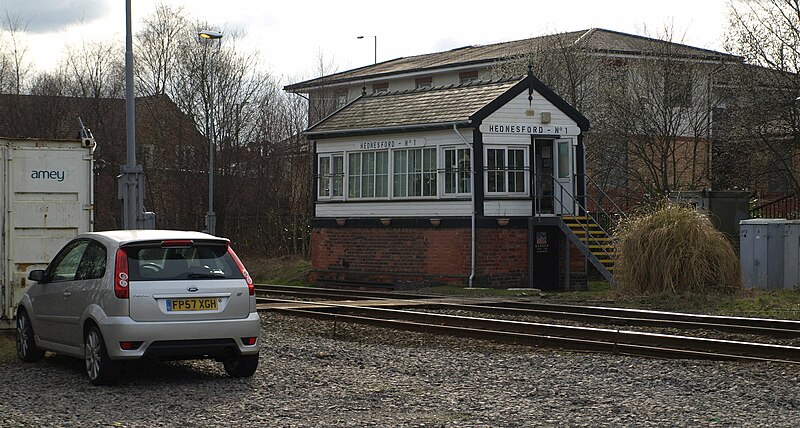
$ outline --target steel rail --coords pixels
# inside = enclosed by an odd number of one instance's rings
[[[580,322],[601,323],[613,325],[684,329],[707,329],[730,333],[792,338],[800,336],[800,321],[720,316],[603,307],[505,301],[500,302],[465,304],[436,301],[437,296],[384,292],[364,292],[356,290],[346,290],[285,286],[268,286],[258,285],[256,291],[301,297],[327,297],[334,298],[347,297],[353,300],[376,299],[413,299],[422,300],[422,305],[418,300],[412,305],[418,307],[443,308],[499,315],[520,316],[530,316],[554,319],[567,319]],[[403,307],[400,302],[397,307]]]
[[[767,360],[782,361],[800,364],[800,348],[780,345],[647,333],[622,330],[570,326],[425,313],[382,308],[371,308],[319,302],[308,302],[320,309],[272,308],[274,312],[324,319],[332,319],[406,330],[474,337],[484,339],[508,341],[533,345],[562,347],[572,349],[652,356],[677,356],[687,358],[703,358],[749,360]],[[328,312],[333,306],[337,309],[336,313]]]
[[[800,321],[743,317],[721,316],[645,310],[620,308],[550,304],[506,301],[495,306],[518,309],[540,309],[544,310],[570,313],[571,312],[604,316],[619,317],[627,319],[650,319],[670,321],[679,321],[688,323],[715,324],[730,326],[742,326],[791,331],[800,333]]]
[[[790,338],[800,337],[800,322],[788,320],[779,320],[714,316],[653,311],[619,310],[612,308],[602,308],[606,311],[594,311],[600,308],[573,306],[567,307],[534,304],[530,306],[513,302],[498,302],[497,304],[479,303],[472,305],[447,306],[457,308],[461,306],[466,310],[482,313],[505,315],[532,316],[555,319],[567,319],[575,321],[600,323],[613,325],[684,329],[707,329],[730,333]]]
[[[435,298],[441,296],[394,292],[386,291],[362,290],[338,289],[314,287],[307,287],[265,284],[255,284],[255,288],[256,292],[260,292],[287,295],[314,297],[325,297],[336,298],[344,296],[361,299],[383,298],[390,299],[418,299]]]

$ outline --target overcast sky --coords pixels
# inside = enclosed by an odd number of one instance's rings
[[[465,46],[521,39],[549,33],[585,29],[596,27],[636,34],[657,33],[667,25],[671,25],[677,35],[676,40],[695,46],[720,50],[727,19],[727,0],[674,0],[668,1],[624,0],[526,0],[518,1],[496,0],[485,2],[438,0],[392,2],[344,0],[294,0],[286,1],[252,0],[160,0],[161,3],[184,7],[191,18],[208,21],[222,31],[243,30],[248,34],[239,46],[243,49],[258,49],[266,71],[282,77],[284,83],[314,76],[320,53],[340,71],[372,63],[376,35],[378,61],[445,50]],[[39,70],[52,68],[63,54],[65,44],[98,39],[117,39],[123,45],[125,36],[125,0],[0,0],[0,13],[16,15],[28,22],[26,40],[29,47],[28,56]],[[134,0],[132,7],[134,33],[141,18],[152,13],[159,0]],[[359,41],[358,35],[368,36]]]

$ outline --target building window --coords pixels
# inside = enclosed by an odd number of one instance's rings
[[[336,108],[339,109],[343,107],[347,104],[348,100],[348,96],[347,91],[337,91],[336,96]]]
[[[377,93],[388,92],[388,82],[383,83],[372,84],[373,93]]]
[[[478,80],[479,76],[478,75],[478,71],[477,70],[473,71],[459,72],[459,78],[460,84],[465,84],[474,81]]]
[[[377,152],[362,152],[350,153],[348,156],[348,198],[384,198],[388,196],[388,175],[389,163],[388,151],[381,151]]]
[[[487,193],[500,194],[527,194],[527,178],[528,164],[527,149],[523,148],[507,148],[488,148],[486,151],[486,185]]]
[[[568,140],[564,142],[558,142],[558,178],[562,179],[565,178],[569,178],[571,175],[570,167],[571,149],[571,144]]]
[[[436,148],[429,148],[427,149],[417,149],[397,150],[393,152],[393,197],[416,197],[437,196]]]
[[[422,78],[416,78],[415,81],[415,88],[419,89],[422,88],[430,88],[432,85],[432,77],[424,77]]]
[[[319,156],[318,177],[319,177],[318,194],[319,198],[342,198],[344,185],[344,163],[342,154],[327,154]]]
[[[690,67],[684,64],[667,63],[664,68],[664,86],[665,102],[668,107],[690,107],[692,103],[692,88],[693,84],[692,77],[692,71]]]
[[[444,156],[444,194],[449,195],[468,194],[471,192],[470,169],[470,150],[463,148],[447,148],[443,150]]]

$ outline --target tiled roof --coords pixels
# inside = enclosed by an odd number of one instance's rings
[[[447,51],[408,57],[403,57],[286,86],[286,91],[301,92],[317,86],[358,81],[370,78],[388,77],[404,73],[470,65],[485,65],[543,47],[554,46],[554,42],[563,45],[574,45],[593,52],[621,55],[647,55],[666,52],[675,57],[721,61],[735,61],[739,58],[729,54],[651,38],[602,29],[585,30],[542,36],[528,39],[485,45],[468,46]]]
[[[467,84],[385,93],[363,95],[306,131],[310,135],[328,134],[343,131],[353,132],[357,130],[396,128],[419,126],[441,125],[467,121],[474,114],[518,83],[521,78],[493,81],[478,81]]]

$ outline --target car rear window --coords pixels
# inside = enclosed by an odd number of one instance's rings
[[[147,247],[130,247],[126,249],[129,263],[129,276],[132,281],[140,280],[147,281],[170,280],[217,279],[243,279],[244,277],[231,256],[228,252],[227,246],[219,245],[195,245],[195,246],[163,248],[159,246]]]

